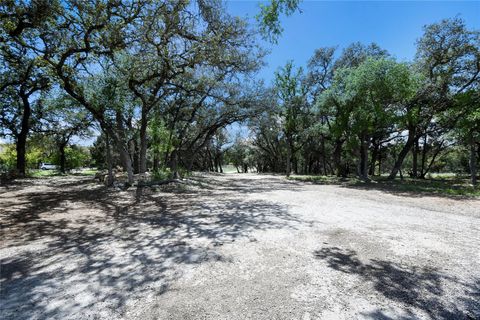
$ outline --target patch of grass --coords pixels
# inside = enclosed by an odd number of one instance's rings
[[[46,177],[64,175],[59,172],[60,171],[54,170],[40,170],[34,169],[36,170],[31,170],[28,172],[28,176],[34,178],[42,178]]]
[[[379,188],[383,188],[399,192],[411,193],[430,194],[452,196],[457,196],[480,197],[480,188],[475,188],[471,185],[469,180],[465,178],[460,178],[452,176],[446,178],[415,179],[407,178],[403,180],[398,179],[394,180],[380,179],[375,181]]]
[[[341,178],[336,176],[304,175],[292,175],[286,179],[307,182],[311,182],[317,184],[334,184],[351,185],[356,183],[359,182],[359,179],[354,177],[345,178]]]
[[[170,169],[168,168],[160,168],[160,169],[153,171],[152,177],[152,181],[161,181],[171,179],[172,173]]]
[[[480,197],[480,188],[475,188],[470,184],[470,180],[466,177],[451,175],[438,175],[434,178],[422,179],[414,179],[410,178],[389,180],[384,177],[372,177],[372,180],[368,182],[363,181],[357,178],[339,178],[335,176],[318,176],[306,175],[302,176],[301,175],[288,177],[292,180],[310,182],[317,184],[335,184],[347,187],[369,189],[381,190],[394,193],[418,194],[460,197]]]
[[[82,176],[94,176],[97,172],[97,170],[93,168],[89,168],[87,169],[73,170],[73,172],[62,174],[60,171],[56,170],[43,170],[39,169],[29,170],[28,175],[29,177],[36,178],[42,178],[56,176],[65,176],[69,175]]]

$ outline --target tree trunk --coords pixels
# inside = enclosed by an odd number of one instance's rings
[[[154,152],[153,163],[153,171],[157,171],[159,168],[159,162],[160,162],[158,153],[156,152]]]
[[[178,154],[177,149],[174,149],[171,156],[171,162],[172,178],[175,179],[179,179],[180,177],[179,173],[178,172]]]
[[[428,149],[427,138],[427,134],[425,134],[423,143],[422,156],[421,161],[420,176],[422,179],[424,178],[426,174],[425,169],[426,160]]]
[[[287,150],[286,167],[286,176],[289,177],[291,173],[291,163],[292,151],[291,146],[289,142],[287,142]]]
[[[293,156],[292,159],[293,168],[293,172],[297,175],[298,175],[298,161],[296,156]]]
[[[472,133],[470,140],[470,158],[469,162],[471,178],[472,185],[475,187],[477,186],[477,157],[476,144]]]
[[[222,163],[223,161],[222,162],[223,158],[221,154],[220,154],[218,158],[218,162],[220,173],[223,173]]]
[[[362,134],[360,138],[360,146],[358,164],[358,176],[363,180],[368,180],[368,139],[366,135]]]
[[[107,186],[112,186],[114,181],[113,172],[113,167],[111,151],[110,143],[108,134],[105,134],[106,138],[105,144],[106,150],[106,156],[108,173],[107,178]]]
[[[388,178],[390,179],[394,179],[400,170],[402,166],[404,160],[406,156],[411,149],[414,144],[415,140],[415,130],[411,129],[409,129],[409,133],[408,138],[405,144],[399,154]]]
[[[371,160],[369,171],[369,175],[373,176],[375,175],[375,171],[376,163],[378,156],[379,145],[377,144],[375,144],[372,151]]]
[[[119,135],[117,143],[117,147],[119,148],[120,157],[122,161],[122,165],[127,172],[127,185],[132,185],[134,181],[132,162],[129,154],[128,149],[127,143],[125,137],[122,115],[118,110],[116,115],[117,127]]]
[[[442,141],[433,155],[431,160],[429,164],[426,168],[424,168],[424,164],[422,164],[422,168],[421,177],[424,180],[427,174],[430,170],[435,161],[435,160],[439,153],[443,150],[442,148],[444,141]],[[422,158],[422,162],[424,161]]]
[[[321,138],[321,144],[322,156],[322,160],[323,174],[326,175],[327,175],[327,170],[326,157],[325,140],[323,136]]]
[[[16,166],[17,172],[19,176],[24,177],[26,173],[26,144],[29,131],[30,127],[29,126],[30,122],[31,110],[30,103],[28,100],[28,96],[24,95],[21,95],[23,107],[23,112],[21,124],[21,128],[20,132],[17,137],[16,146],[16,153],[17,151],[16,160]]]
[[[132,139],[129,141],[129,145],[130,157],[132,160],[133,173],[140,173],[139,155],[138,144],[136,140],[137,139]]]
[[[143,107],[142,110],[141,120],[140,131],[140,144],[139,165],[139,173],[145,173],[147,170],[147,127],[148,123],[147,116],[148,116]]]
[[[381,147],[379,147],[378,154],[378,173],[380,177],[382,174],[382,151]]]
[[[344,169],[344,167],[341,160],[341,156],[343,144],[343,140],[336,140],[335,145],[334,152],[334,156],[333,154],[336,170],[336,175],[339,177],[346,177],[346,173]]]
[[[412,176],[413,178],[417,178],[418,176],[418,157],[419,143],[419,139],[415,139],[414,146],[413,144],[412,151],[412,163],[413,161],[412,168]]]
[[[17,155],[16,156],[16,166],[17,172],[19,176],[24,177],[26,173],[26,144],[27,136],[26,132],[24,133],[21,132],[18,136],[17,138],[16,151]]]
[[[65,144],[61,143],[59,147],[60,159],[60,171],[61,173],[65,173],[66,162],[65,149]]]
[[[132,162],[128,152],[126,148],[124,148],[126,147],[120,148],[120,156],[124,168],[127,172],[127,183],[128,185],[132,185],[134,181],[133,172]]]

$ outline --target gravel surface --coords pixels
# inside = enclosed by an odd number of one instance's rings
[[[85,177],[67,177],[25,180],[0,190],[1,257],[1,286],[0,319],[334,319],[480,319],[480,200],[395,194],[379,191],[287,181],[280,176],[245,174],[195,176],[187,184],[151,189],[108,190]]]

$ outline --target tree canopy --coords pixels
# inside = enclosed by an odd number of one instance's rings
[[[10,137],[15,144],[15,166],[19,175],[26,174],[29,141],[37,141],[43,137],[58,154],[61,171],[67,170],[66,149],[73,148],[72,137],[86,137],[96,131],[97,140],[91,153],[98,167],[108,168],[112,182],[113,169],[119,165],[126,172],[128,184],[134,183],[134,174],[166,170],[176,179],[182,172],[196,170],[222,170],[222,162],[229,161],[242,171],[254,170],[263,171],[347,176],[354,174],[365,180],[374,175],[388,174],[391,179],[408,172],[413,177],[424,178],[428,172],[445,169],[442,159],[452,152],[468,150],[468,168],[464,168],[465,158],[457,161],[458,170],[470,172],[474,185],[480,148],[478,123],[479,117],[480,39],[478,30],[470,30],[460,18],[446,19],[425,27],[423,36],[417,41],[417,53],[413,61],[399,62],[377,44],[354,43],[340,51],[333,47],[321,47],[315,51],[304,69],[291,60],[278,69],[270,86],[256,77],[256,72],[263,67],[266,52],[262,47],[261,36],[275,43],[282,31],[281,16],[299,11],[300,1],[273,0],[259,7],[258,26],[250,25],[247,20],[230,15],[222,2],[211,0],[183,1],[156,1],[146,0],[124,1],[11,1],[1,3],[0,46],[1,135]],[[250,133],[234,138],[229,126],[238,123]]]

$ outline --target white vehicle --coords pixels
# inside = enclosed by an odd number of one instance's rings
[[[40,168],[42,170],[53,170],[57,169],[57,166],[53,164],[47,163],[41,163]]]

